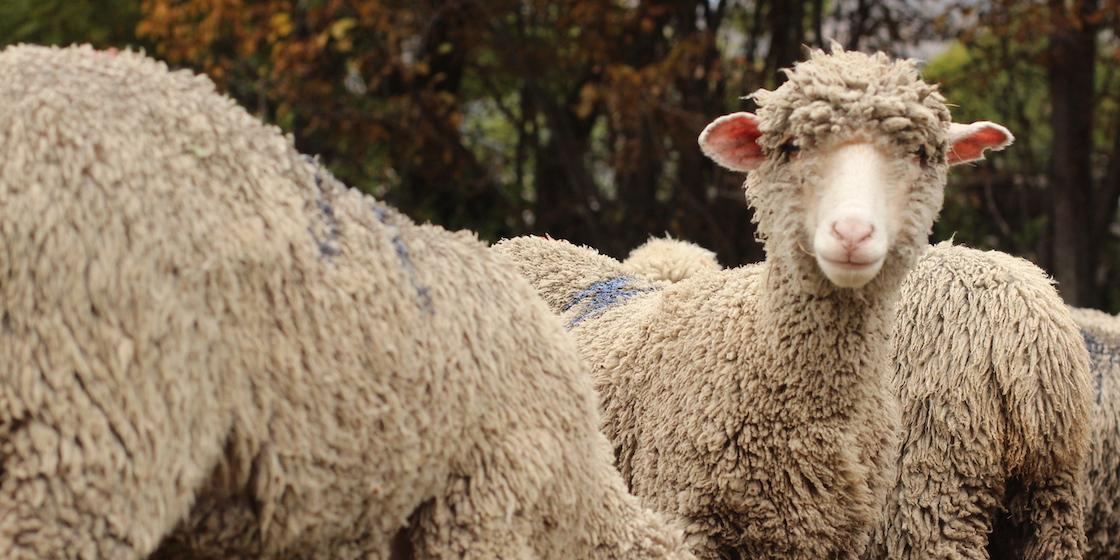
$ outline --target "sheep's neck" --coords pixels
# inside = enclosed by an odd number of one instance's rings
[[[885,361],[880,356],[887,356],[896,300],[903,275],[895,272],[899,267],[887,263],[881,276],[864,288],[857,290],[836,288],[827,280],[809,257],[793,262],[768,258],[769,269],[759,276],[762,285],[760,302],[763,312],[772,319],[764,322],[762,329],[770,331],[767,339],[779,342],[772,355],[786,366],[783,370],[799,372],[804,376],[803,382],[835,388],[860,382],[870,376],[880,377],[885,375]]]

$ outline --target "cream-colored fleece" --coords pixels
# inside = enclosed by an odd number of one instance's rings
[[[893,337],[895,386],[901,398],[903,432],[899,473],[874,557],[886,559],[963,558],[1080,559],[1085,540],[1079,476],[1088,450],[1088,424],[1092,395],[1089,384],[1089,361],[1080,333],[1048,276],[1033,263],[995,251],[984,252],[943,243],[930,248],[904,283]]]
[[[1120,344],[1120,320],[1097,311],[1072,309],[1078,332],[1046,272],[1025,260],[942,242],[924,253],[903,285],[893,341],[896,386],[902,399],[903,439],[900,476],[888,500],[889,517],[881,525],[869,558],[929,558],[933,557],[1067,559],[1081,558],[1083,526],[1088,530],[1087,559],[1115,558],[1120,548],[1113,537],[1120,534],[1120,515],[1115,514],[1120,461],[1110,442],[1120,441],[1120,422],[1113,399]],[[689,242],[660,239],[655,252],[639,247],[629,269],[646,277],[664,278],[664,270],[693,271],[674,280],[678,281],[713,265],[711,258]],[[1091,403],[1089,364],[1084,356],[1083,337],[1093,361],[1096,404]],[[1082,488],[1077,476],[1085,464],[1088,487]],[[1092,416],[1092,436],[1085,425]]]
[[[511,257],[575,335],[602,397],[603,428],[613,443],[620,471],[643,502],[682,520],[690,542],[700,558],[859,558],[880,518],[897,460],[898,404],[889,382],[889,339],[900,283],[921,253],[942,200],[947,162],[949,113],[935,87],[922,82],[912,63],[834,49],[832,55],[817,51],[789,72],[789,80],[774,92],[757,92],[763,161],[745,185],[768,256],[760,265],[697,274],[667,286],[639,276],[589,249],[539,238],[517,238],[497,243],[494,249]],[[784,143],[797,137],[803,162],[809,162],[827,135],[830,144],[849,138],[869,140],[898,161],[922,153],[920,176],[900,204],[907,215],[881,272],[862,289],[837,288],[804,250],[807,228],[800,189],[811,188],[818,175],[792,176]]]
[[[133,560],[140,558],[388,559],[392,548],[424,558],[690,558],[678,531],[631,497],[611,463],[608,442],[597,430],[596,396],[568,335],[506,260],[488,251],[473,235],[418,225],[360,192],[346,188],[293,147],[291,140],[215,92],[212,82],[137,54],[20,46],[0,52],[0,360],[6,365],[0,383],[0,558]]]
[[[1091,359],[1090,384],[1092,388],[1091,419],[1089,424],[1090,446],[1084,474],[1085,482],[1085,525],[1087,537],[1086,560],[1104,560],[1120,558],[1120,318],[1097,310],[1069,308],[1080,329]]]

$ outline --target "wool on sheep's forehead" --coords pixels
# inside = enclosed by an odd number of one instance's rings
[[[834,48],[831,54],[813,49],[809,59],[786,71],[789,80],[773,91],[760,90],[751,95],[759,104],[760,129],[763,134],[758,143],[771,154],[792,136],[803,148],[812,148],[826,135],[846,130],[878,132],[907,147],[925,146],[930,157],[940,160],[947,151],[946,136],[950,113],[936,86],[922,81],[914,60],[892,60],[882,53],[871,55]]]
[[[909,175],[907,168],[914,163],[921,165],[918,175],[910,180],[902,199],[896,200],[895,229],[889,235],[889,245],[883,270],[873,278],[874,286],[885,287],[899,281],[925,245],[935,219],[942,206],[947,171],[951,116],[936,86],[923,82],[914,61],[889,59],[886,55],[847,52],[835,46],[830,54],[818,49],[788,72],[789,80],[773,91],[756,91],[759,143],[764,157],[748,176],[745,185],[747,202],[755,211],[752,217],[769,259],[773,255],[798,267],[806,275],[824,282],[814,289],[831,289],[829,282],[811,272],[820,270],[813,242],[817,228],[806,217],[810,211],[806,194],[821,185],[823,160],[815,157],[819,152],[851,141],[868,140],[884,151],[885,176],[899,178]],[[798,166],[790,165],[789,152],[781,147],[791,140],[801,149]]]

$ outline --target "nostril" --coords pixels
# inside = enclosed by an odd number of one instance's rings
[[[832,228],[832,233],[835,238],[840,241],[846,246],[850,248],[861,244],[867,241],[873,236],[875,229],[874,225],[865,221],[853,218],[846,218],[833,223]]]
[[[871,223],[865,236],[859,239],[858,242],[861,243],[866,241],[870,239],[873,235],[875,231],[875,226]]]

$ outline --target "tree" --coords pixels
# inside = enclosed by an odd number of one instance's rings
[[[744,94],[781,83],[778,69],[800,59],[802,45],[821,46],[827,35],[854,49],[888,49],[964,32],[962,63],[945,72],[947,94],[975,97],[985,109],[974,111],[963,102],[957,116],[1004,119],[1021,138],[1011,152],[957,176],[939,232],[1029,256],[1055,272],[1068,299],[1085,306],[1099,302],[1111,270],[1105,233],[1114,213],[1120,165],[1111,154],[1116,125],[1106,132],[1092,117],[1115,106],[1116,88],[1097,74],[1093,42],[1102,30],[1116,28],[1108,9],[1116,0],[1057,1],[965,3],[936,17],[900,0],[731,1],[449,0],[145,0],[141,31],[167,59],[205,71],[255,112],[292,132],[302,151],[318,154],[347,182],[382,197],[418,219],[478,231],[487,239],[530,232],[563,237],[620,257],[651,234],[671,233],[714,249],[726,265],[757,260],[761,255],[741,192],[742,176],[719,170],[699,153],[695,136],[714,116],[752,106]]]
[[[956,114],[966,114],[976,99],[985,107],[979,116],[1009,124],[1019,139],[999,168],[987,163],[980,174],[971,174],[973,185],[963,189],[984,202],[973,206],[991,224],[998,225],[988,245],[1029,256],[1054,274],[1065,301],[1075,305],[1117,310],[1116,239],[1110,232],[1120,197],[1120,128],[1118,106],[1120,91],[1115,69],[1117,48],[1101,38],[1116,33],[1116,0],[1022,2],[995,0],[986,4],[966,3],[955,10],[963,24],[962,44],[967,62],[940,76],[948,98],[963,106]]]
[[[62,45],[74,43],[89,43],[99,48],[137,46],[144,46],[136,37],[134,30],[141,17],[140,0],[4,0],[0,5],[0,45],[27,43]]]
[[[1117,35],[1117,0],[963,1],[936,15],[903,0],[755,0],[636,0],[630,3],[583,0],[13,0],[0,4],[0,42],[92,42],[98,47],[140,45],[173,63],[206,72],[249,109],[293,134],[301,151],[317,154],[345,181],[385,199],[421,221],[476,230],[487,240],[530,232],[564,237],[620,257],[651,234],[671,233],[714,249],[726,265],[758,260],[762,254],[741,191],[742,176],[719,169],[700,154],[695,137],[705,124],[720,114],[754,108],[748,93],[781,84],[780,69],[801,58],[803,45],[820,46],[832,38],[852,49],[884,49],[904,56],[930,41],[961,35],[960,45],[929,66],[928,75],[942,84],[960,120],[992,119],[1007,123],[1020,139],[1006,154],[954,174],[937,235],[1028,256],[1057,275],[1064,296],[1072,303],[1120,310],[1120,283],[1113,226],[1120,186],[1120,81],[1116,71],[1120,48],[1100,38]]]
[[[428,0],[410,3],[399,0],[145,0],[141,34],[155,42],[159,56],[206,72],[251,109],[293,132],[301,150],[319,154],[342,178],[384,198],[414,216],[452,227],[470,227],[489,239],[531,231],[565,237],[619,256],[651,235],[669,232],[714,248],[728,265],[758,259],[761,255],[741,192],[742,177],[718,170],[700,154],[695,138],[705,124],[720,114],[750,105],[739,98],[761,86],[774,87],[781,77],[777,70],[801,57],[801,44],[821,45],[825,2],[762,1],[747,4],[725,0],[606,2],[595,0]]]
[[[1047,0],[1045,11],[1050,23],[1048,31],[1049,47],[1044,61],[1051,100],[1052,155],[1049,182],[1052,203],[1053,270],[1059,280],[1062,297],[1070,304],[1098,308],[1102,302],[1101,291],[1095,276],[1101,238],[1106,231],[1116,207],[1115,198],[1099,201],[1109,213],[1095,216],[1094,199],[1107,190],[1104,185],[1095,183],[1091,167],[1093,148],[1093,123],[1096,58],[1096,43],[1099,30],[1093,16],[1099,8],[1098,0],[1079,0],[1069,5],[1063,0]]]

